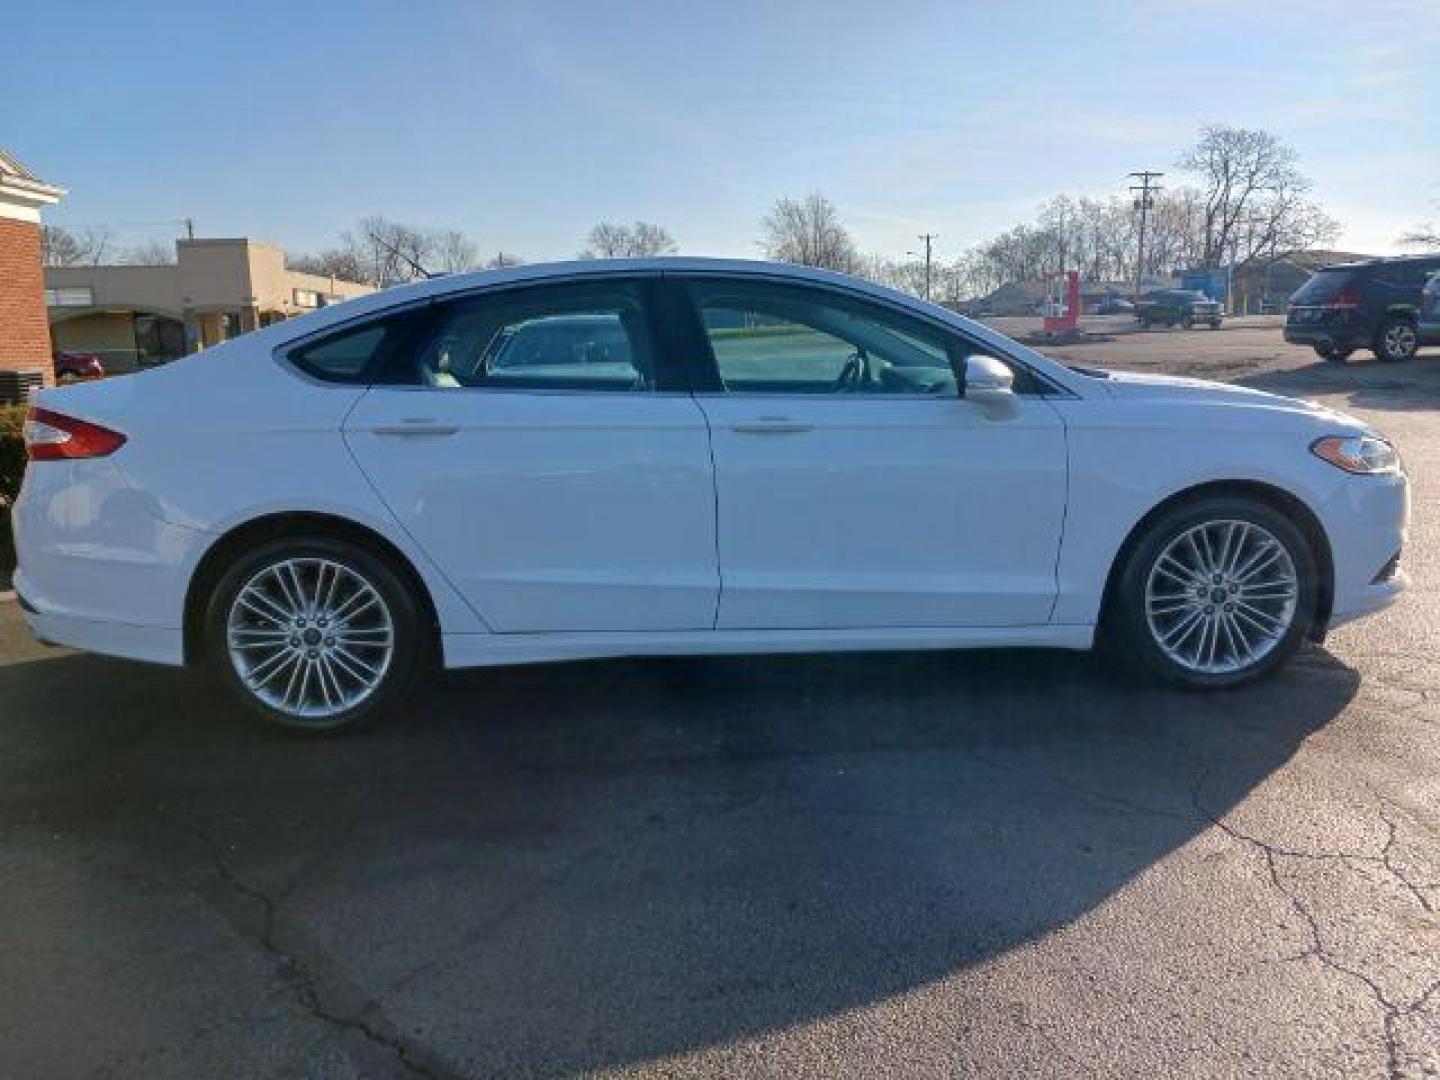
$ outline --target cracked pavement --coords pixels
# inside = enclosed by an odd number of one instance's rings
[[[1325,401],[1369,417],[1398,441],[1415,482],[1415,523],[1405,562],[1416,583],[1401,607],[1337,633],[1267,683],[1226,694],[1190,695],[1129,682],[1088,657],[1024,652],[624,661],[452,674],[379,729],[345,740],[300,740],[257,729],[196,676],[42,648],[24,631],[12,602],[0,609],[0,1076],[194,1077],[751,1076],[1440,1076],[1440,514],[1440,354],[1402,366],[1320,364],[1267,327],[1139,335],[1060,350],[1087,361],[1218,377]]]

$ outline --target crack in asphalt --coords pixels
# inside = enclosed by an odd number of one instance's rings
[[[1358,983],[1365,988],[1383,1012],[1381,1034],[1387,1055],[1387,1075],[1393,1080],[1403,1078],[1402,1049],[1397,1029],[1400,1021],[1427,1006],[1440,989],[1439,977],[1408,1002],[1393,1001],[1374,978],[1364,971],[1348,965],[1326,948],[1318,916],[1284,881],[1278,863],[1279,858],[1339,861],[1343,864],[1361,862],[1382,867],[1429,913],[1435,910],[1428,898],[1390,861],[1398,830],[1382,804],[1378,811],[1389,830],[1385,846],[1379,856],[1341,852],[1312,852],[1280,847],[1243,831],[1211,812],[1204,804],[1201,792],[1209,772],[1201,772],[1192,789],[1192,800],[1197,811],[1228,837],[1259,852],[1265,863],[1269,883],[1300,918],[1308,931],[1309,947],[1282,959],[1292,962],[1313,958],[1325,967]]]
[[[319,979],[297,956],[281,947],[275,940],[278,909],[277,901],[266,892],[247,883],[233,871],[213,836],[202,826],[180,824],[181,828],[198,838],[208,851],[219,879],[234,892],[259,905],[263,914],[259,933],[250,935],[265,952],[274,958],[288,988],[299,1005],[313,1017],[329,1025],[356,1032],[372,1043],[392,1053],[406,1073],[429,1080],[449,1080],[451,1074],[418,1060],[419,1050],[402,1037],[384,1032],[365,1019],[336,1012],[325,1004],[317,984]]]

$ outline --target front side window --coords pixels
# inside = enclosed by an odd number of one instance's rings
[[[654,364],[639,288],[625,284],[554,286],[511,291],[457,301],[441,311],[434,334],[419,356],[419,380],[436,388],[641,390],[653,387]]]
[[[763,282],[696,281],[689,287],[713,356],[721,386],[730,393],[862,394],[879,395],[957,395],[952,356],[963,353],[959,339],[897,312],[825,290]]]

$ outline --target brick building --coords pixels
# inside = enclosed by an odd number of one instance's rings
[[[40,215],[42,208],[57,203],[64,190],[42,182],[4,150],[0,148],[0,398],[17,385],[14,378],[5,372],[40,373],[47,382],[53,378],[50,337],[45,300],[41,252]]]

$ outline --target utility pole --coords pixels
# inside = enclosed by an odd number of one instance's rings
[[[924,299],[929,301],[931,297],[932,263],[932,241],[937,238],[937,234],[926,233],[918,236],[924,243],[925,270],[924,279]]]
[[[1139,193],[1134,204],[1140,213],[1139,236],[1137,259],[1136,282],[1134,299],[1138,302],[1143,285],[1144,251],[1147,216],[1153,205],[1150,195],[1162,189],[1152,182],[1165,174],[1160,172],[1150,171],[1130,172],[1128,175],[1139,179],[1141,184],[1130,186],[1129,190]]]
[[[194,240],[194,219],[191,217],[186,217],[181,220],[185,227],[188,240]]]

